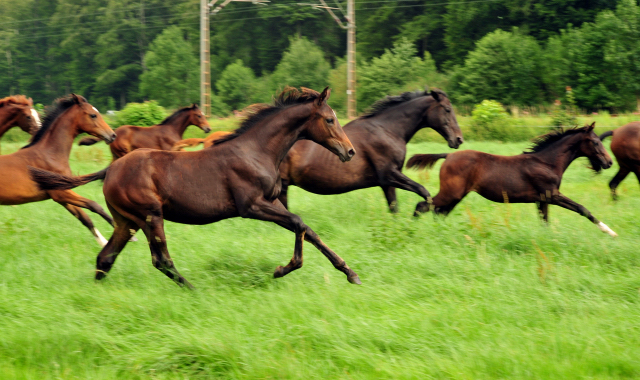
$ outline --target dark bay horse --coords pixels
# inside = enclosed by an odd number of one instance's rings
[[[633,172],[640,182],[640,122],[632,122],[612,131],[608,131],[599,136],[601,141],[607,137],[612,136],[611,149],[617,160],[620,167],[619,170],[609,183],[611,194],[614,200],[617,199],[616,189],[620,183],[624,180],[629,173]]]
[[[116,131],[117,138],[110,146],[114,160],[123,156],[136,149],[147,148],[162,150],[171,150],[175,143],[181,140],[186,129],[189,125],[194,125],[200,128],[206,133],[210,132],[210,126],[204,115],[195,103],[192,106],[179,109],[159,124],[149,127],[143,127],[126,125],[118,127]],[[91,145],[101,140],[89,137],[81,140],[78,145]]]
[[[31,98],[27,98],[22,95],[15,95],[0,99],[0,138],[10,129],[13,127],[20,127],[23,131],[33,135],[36,133],[41,126],[41,122],[38,114],[33,107],[33,102]]]
[[[224,137],[232,133],[228,131],[218,131],[211,134],[205,138],[193,138],[177,141],[179,142],[175,143],[171,150],[175,151],[179,151],[187,147],[194,147],[200,144],[203,144],[203,148],[207,148],[214,145],[215,141]]]
[[[91,231],[100,244],[105,245],[107,241],[94,226],[91,220],[80,208],[85,208],[100,215],[111,224],[113,219],[95,202],[85,198],[69,190],[41,190],[31,178],[29,172],[29,167],[34,167],[65,175],[71,175],[71,170],[69,166],[69,158],[74,138],[79,134],[85,132],[111,143],[115,138],[115,134],[102,118],[99,112],[82,97],[74,94],[68,97],[59,99],[48,109],[41,128],[35,135],[30,143],[17,152],[0,157],[0,205],[15,205],[52,199],[63,206],[77,218]]]
[[[537,138],[530,152],[514,156],[499,156],[476,151],[468,150],[447,154],[421,154],[412,156],[407,163],[407,167],[425,168],[433,166],[438,159],[446,158],[440,170],[440,191],[433,199],[433,206],[423,201],[416,206],[416,215],[433,209],[436,214],[447,215],[469,192],[474,191],[485,198],[494,202],[525,203],[536,203],[544,220],[548,221],[548,205],[553,204],[578,213],[586,217],[603,231],[613,236],[618,235],[607,226],[598,220],[584,207],[560,193],[559,189],[564,171],[577,157],[587,157],[596,172],[611,167],[612,161],[597,135],[593,131],[595,123],[588,126],[561,131],[554,131]]]
[[[396,188],[413,192],[430,201],[430,194],[425,188],[402,173],[402,169],[406,154],[406,145],[418,130],[428,127],[434,129],[445,138],[451,148],[458,148],[464,141],[451,104],[446,94],[438,89],[431,91],[408,92],[398,96],[388,97],[374,104],[369,113],[347,124],[343,129],[359,154],[347,164],[341,165],[338,159],[319,146],[308,141],[301,141],[295,144],[280,167],[282,182],[281,202],[287,207],[287,186],[295,185],[315,194],[339,194],[359,189],[377,186],[381,187],[385,195],[391,212],[397,212]]]
[[[288,212],[278,199],[280,191],[279,165],[295,142],[301,139],[309,139],[320,144],[335,154],[343,161],[349,161],[355,153],[352,145],[344,133],[333,111],[326,103],[330,93],[327,87],[322,93],[307,89],[300,92],[289,87],[275,99],[275,105],[262,107],[246,118],[238,129],[209,148],[192,152],[180,152],[143,149],[137,150],[113,162],[109,168],[94,174],[73,178],[34,169],[31,173],[43,189],[69,189],[101,178],[105,179],[103,190],[109,208],[115,220],[114,234],[98,256],[96,279],[103,279],[133,233],[142,228],[148,240],[154,266],[180,285],[192,286],[178,273],[169,254],[164,229],[164,219],[185,224],[206,224],[237,216],[273,222],[295,233],[294,256],[286,267],[277,267],[273,276],[281,277],[301,267],[303,262],[302,251],[304,239],[309,241],[325,255],[337,269],[345,273],[351,283],[361,284],[357,274],[336,254],[296,215]]]

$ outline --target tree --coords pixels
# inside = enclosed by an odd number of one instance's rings
[[[243,65],[243,61],[238,59],[235,63],[228,65],[222,73],[216,83],[216,87],[218,91],[218,95],[224,103],[234,109],[241,109],[250,104],[254,90],[254,84],[256,80],[254,73],[251,69]]]
[[[329,73],[331,66],[326,60],[322,51],[314,44],[305,38],[291,38],[290,45],[276,69],[272,75],[271,80],[274,88],[283,88],[284,86],[305,87],[320,91],[329,84],[328,79]]]
[[[543,99],[541,73],[541,49],[536,40],[532,37],[521,34],[517,29],[512,32],[497,30],[482,38],[476,45],[475,49],[468,55],[463,66],[457,70],[455,81],[455,99],[464,103],[471,104],[479,103],[485,99],[496,100],[504,104],[513,105],[532,105],[539,104]]]
[[[188,42],[184,40],[181,29],[177,27],[169,27],[162,32],[151,44],[144,60],[147,70],[141,75],[140,92],[145,96],[157,100],[162,106],[175,108],[199,101],[199,91],[198,62]]]

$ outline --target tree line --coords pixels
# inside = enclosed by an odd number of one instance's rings
[[[635,109],[640,103],[640,8],[636,0],[361,0],[356,2],[358,107],[360,111],[384,95],[428,86],[444,88],[457,104],[476,104],[487,98],[509,105],[528,106],[552,103],[556,99],[563,100],[569,85],[576,105],[585,110],[607,109],[616,112]],[[119,109],[129,102],[155,99],[163,106],[172,108],[199,101],[199,0],[27,0],[0,4],[0,94],[24,93],[45,104],[68,92],[80,92],[101,108]],[[332,106],[342,112],[346,102],[345,32],[326,13],[290,0],[277,0],[264,7],[236,2],[211,18],[211,71],[214,111],[221,115],[255,102],[267,101],[278,88],[288,85],[320,89],[329,84],[333,89]]]

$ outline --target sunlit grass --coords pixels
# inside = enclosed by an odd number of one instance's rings
[[[620,187],[618,203],[610,200],[607,184],[617,167],[594,176],[582,158],[568,168],[561,191],[583,205],[620,235],[616,240],[603,234],[584,217],[551,205],[549,226],[540,223],[535,205],[495,204],[471,193],[445,220],[424,214],[419,220],[411,216],[419,196],[398,190],[400,213],[388,214],[381,189],[373,188],[336,196],[313,195],[296,188],[290,189],[290,207],[361,276],[363,286],[353,286],[310,244],[305,245],[304,267],[281,279],[272,279],[274,267],[286,264],[293,253],[294,235],[274,224],[234,218],[204,227],[166,223],[169,247],[178,270],[198,288],[192,292],[181,289],[153,267],[145,239],[127,245],[106,281],[95,283],[92,279],[98,247],[91,234],[62,207],[51,201],[0,208],[0,379],[191,379],[195,378],[348,379],[505,379],[607,379],[640,377],[640,327],[639,321],[640,259],[638,252],[640,193],[636,178],[629,177]],[[73,171],[82,174],[105,168],[110,156],[104,143],[74,149],[71,156]],[[462,147],[502,154],[519,154],[528,144],[467,143]],[[428,172],[407,171],[434,195],[438,192],[438,167]],[[409,144],[409,154],[451,152],[443,143]],[[104,204],[100,181],[76,189],[81,194]],[[92,220],[108,238],[111,228],[93,213]],[[15,151],[21,144],[4,142],[3,153]]]

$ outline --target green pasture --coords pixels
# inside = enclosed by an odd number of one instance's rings
[[[640,222],[640,193],[637,180],[630,176],[620,187],[618,203],[610,199],[607,184],[618,166],[596,175],[589,171],[587,159],[579,159],[567,170],[561,192],[585,206],[620,235],[616,240],[601,232],[584,217],[552,205],[547,227],[539,219],[535,205],[494,204],[472,193],[444,220],[427,214],[416,220],[412,215],[419,196],[398,190],[400,213],[390,215],[379,187],[336,196],[317,196],[293,187],[290,191],[290,207],[361,276],[363,286],[352,285],[310,243],[305,245],[304,267],[277,281],[271,277],[276,266],[286,264],[292,256],[295,235],[273,224],[235,218],[204,227],[166,223],[169,248],[178,269],[197,289],[193,291],[181,289],[152,266],[147,243],[141,233],[138,242],[129,243],[106,280],[96,284],[92,277],[99,247],[89,232],[67,211],[52,201],[0,208],[0,379],[540,379],[611,379],[640,377]],[[103,143],[88,147],[74,147],[70,162],[75,173],[98,171],[109,163],[108,149]],[[463,148],[502,154],[518,154],[527,143],[466,142]],[[409,144],[409,154],[451,152],[441,140]],[[429,172],[407,172],[435,195],[438,191],[437,167]],[[104,204],[99,181],[77,189],[78,193]],[[112,229],[96,215],[90,216],[107,238]],[[2,154],[14,151],[22,144],[2,141]],[[203,135],[191,126],[188,137]]]

